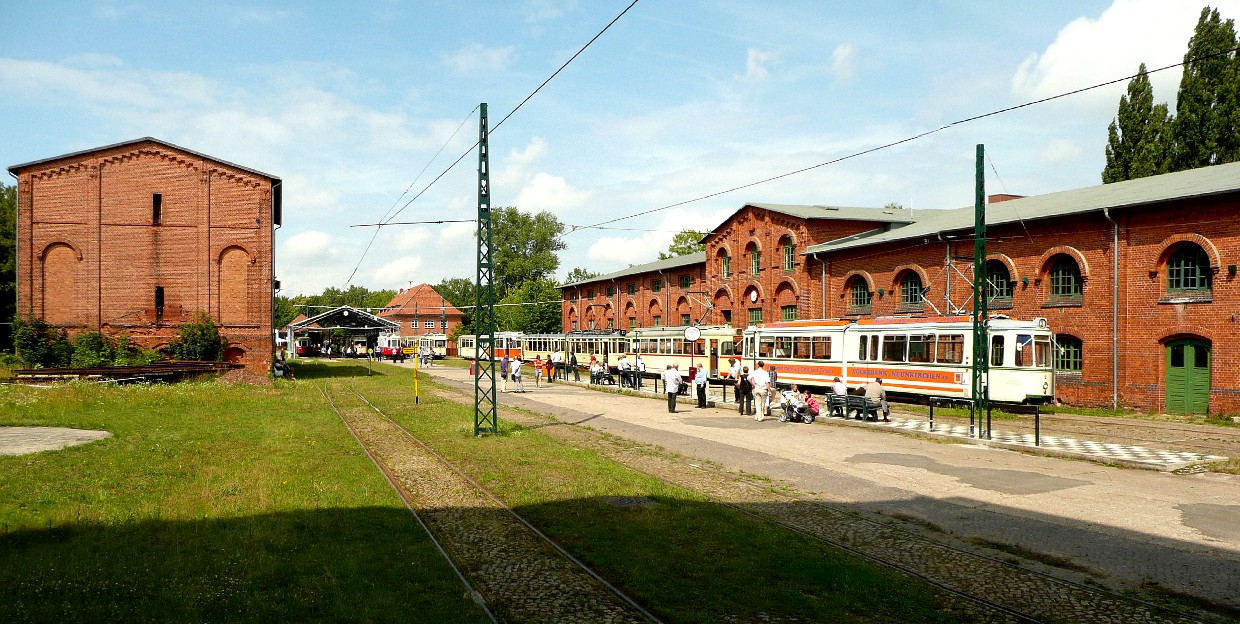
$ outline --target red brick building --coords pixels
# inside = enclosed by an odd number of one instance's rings
[[[214,318],[227,342],[225,359],[245,363],[248,369],[267,374],[273,350],[273,232],[280,222],[281,179],[149,137],[9,167],[17,181],[17,268],[18,314],[35,316],[76,333],[91,331],[128,335],[135,343],[162,349],[175,337],[181,324],[202,310]]]
[[[1149,410],[1240,412],[1240,352],[1237,348],[1237,256],[1240,250],[1240,164],[1231,164],[1033,197],[992,196],[988,209],[988,299],[991,312],[1024,319],[1046,317],[1057,336],[1057,397],[1070,403],[1108,406],[1115,403]],[[645,310],[684,304],[693,313],[695,295],[715,305],[709,314],[690,313],[692,322],[745,324],[789,318],[851,318],[972,312],[973,207],[944,211],[883,211],[875,209],[840,209],[825,217],[821,207],[745,205],[704,239],[706,253],[636,267],[563,288],[564,328],[591,311],[604,320],[632,304],[637,327],[656,324]],[[691,288],[656,294],[640,288],[669,274],[692,276]],[[678,324],[684,319],[681,306],[671,318]],[[616,296],[599,295],[615,286]],[[630,296],[626,284],[638,285]]]
[[[451,334],[463,321],[464,313],[453,306],[428,284],[420,284],[399,292],[377,316],[399,323],[401,327],[400,334],[402,338],[436,333]]]

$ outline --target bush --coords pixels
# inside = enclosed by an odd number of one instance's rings
[[[16,354],[28,366],[35,368],[49,368],[66,367],[71,364],[75,350],[64,329],[49,324],[43,320],[32,317],[22,318],[18,317],[14,321],[14,345]]]
[[[130,344],[130,339],[126,334],[116,338],[111,338],[98,332],[88,332],[78,336],[73,342],[72,367],[77,368],[84,368],[104,366],[123,366],[148,364],[161,359],[157,352]]]
[[[169,347],[174,358],[180,360],[215,361],[222,360],[225,347],[225,340],[219,334],[212,318],[205,313],[199,312],[194,320],[181,326],[177,338],[173,340]]]

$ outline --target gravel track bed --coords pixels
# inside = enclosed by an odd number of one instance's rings
[[[809,494],[772,482],[748,478],[691,458],[682,457],[594,431],[584,426],[543,427],[539,429],[571,444],[596,451],[631,468],[700,493],[865,556],[929,579],[944,588],[1001,605],[1001,610],[959,595],[941,594],[947,607],[985,622],[1019,622],[1036,621],[1106,623],[1170,623],[1211,621],[1211,616],[1196,617],[1092,588],[971,551],[957,545],[938,541],[890,523],[880,523],[808,498]],[[508,408],[504,417],[527,427],[563,420]],[[463,402],[469,397],[447,389],[434,392],[447,400]],[[1002,610],[1008,609],[1027,616],[1023,618]]]
[[[479,490],[410,438],[405,430],[375,412],[349,391],[340,389],[332,394],[342,416],[398,484],[408,503],[416,510],[501,621],[528,622],[576,622],[627,623],[649,621],[620,598],[559,553],[512,516],[509,511]]]

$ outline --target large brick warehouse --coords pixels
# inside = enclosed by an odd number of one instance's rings
[[[991,312],[1023,319],[1045,317],[1056,335],[1056,396],[1067,403],[1102,406],[1120,405],[1155,411],[1240,412],[1240,287],[1240,165],[1236,163],[1032,197],[992,196],[987,204],[989,297]],[[771,320],[967,314],[972,310],[973,207],[950,210],[908,210],[745,204],[703,239],[705,252],[628,268],[562,288],[563,330],[727,323],[739,327]]]
[[[149,137],[13,166],[8,169],[17,179],[17,268],[18,314],[34,316],[77,333],[89,331],[128,335],[136,343],[155,348],[166,347],[184,322],[205,311],[216,321],[227,343],[224,357],[265,375],[273,353],[273,229],[280,224],[281,179]]]

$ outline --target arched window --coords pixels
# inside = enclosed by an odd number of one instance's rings
[[[790,236],[783,239],[783,270],[788,271],[794,270],[796,261],[796,249],[795,244]]]
[[[856,276],[852,281],[849,290],[849,313],[854,314],[867,313],[870,311],[872,303],[872,294],[865,279]]]
[[[1083,350],[1082,340],[1073,336],[1059,333],[1056,337],[1056,347],[1055,369],[1062,372],[1081,372],[1083,360],[1082,356]]]
[[[987,297],[991,304],[1010,305],[1013,295],[1013,288],[1011,276],[1006,265],[1002,261],[992,260],[987,263]]]
[[[725,280],[730,279],[732,271],[731,266],[731,257],[725,252],[720,255],[721,267],[721,278]]]
[[[1177,249],[1169,258],[1167,264],[1167,290],[1171,292],[1208,291],[1212,289],[1211,269],[1209,259],[1205,251],[1200,247],[1194,244],[1186,244]]]
[[[759,275],[761,271],[761,251],[754,246],[750,251],[750,270],[751,276],[755,277]]]
[[[923,290],[922,282],[919,275],[913,271],[907,271],[900,283],[900,293],[901,297],[900,302],[900,307],[921,307],[923,304],[922,294]]]
[[[1050,284],[1050,295],[1051,299],[1078,297],[1082,295],[1082,282],[1080,270],[1074,259],[1066,255],[1060,255],[1053,264],[1049,274]]]

